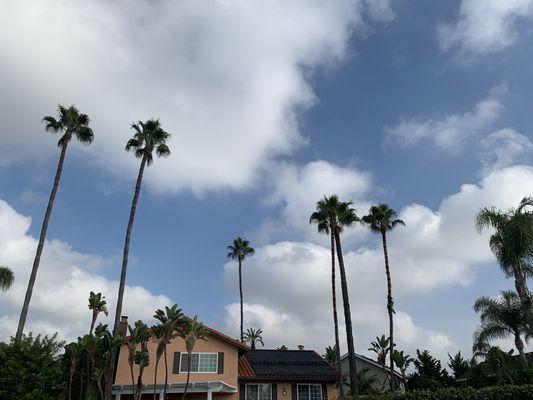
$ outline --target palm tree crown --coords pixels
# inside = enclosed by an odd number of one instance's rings
[[[145,157],[148,165],[151,165],[153,161],[153,153],[154,149],[158,157],[166,157],[170,155],[170,150],[166,143],[171,135],[161,128],[159,119],[150,119],[145,122],[140,121],[131,124],[131,128],[135,131],[134,136],[127,142],[126,149],[128,151],[134,151],[134,153],[137,158],[141,158]]]
[[[354,210],[351,206],[353,202],[341,202],[337,195],[332,195],[317,202],[316,211],[311,214],[310,219],[310,223],[316,223],[319,232],[330,233],[331,231],[341,233],[344,227],[350,226],[359,220]]]
[[[368,224],[370,228],[373,232],[380,233],[390,231],[398,225],[406,226],[405,225],[404,221],[396,218],[397,214],[395,210],[391,208],[386,204],[382,203],[376,206],[372,206],[369,211],[369,214],[362,217],[362,221],[366,224]]]
[[[250,346],[252,350],[256,348],[256,343],[261,343],[262,346],[264,346],[263,337],[262,338],[263,331],[260,329],[254,330],[256,329],[250,328],[244,333],[244,338],[246,342],[250,343]]]
[[[14,276],[14,272],[13,274],[12,270],[5,266],[0,266],[0,291],[6,291],[11,287],[14,282],[15,277]]]
[[[45,123],[45,131],[52,133],[63,133],[58,142],[58,146],[61,147],[74,136],[83,144],[87,145],[92,143],[94,137],[92,129],[88,126],[90,121],[88,115],[79,112],[79,111],[73,104],[68,108],[59,104],[58,109],[58,119],[51,116],[45,116],[42,121]]]
[[[250,246],[248,241],[239,237],[234,240],[232,245],[227,246],[228,251],[227,257],[235,260],[242,261],[248,256],[255,254],[255,249]]]
[[[107,304],[104,296],[100,293],[95,293],[91,291],[89,296],[88,303],[88,307],[92,312],[92,319],[90,333],[91,335],[95,323],[99,313],[103,312],[107,317],[108,313]]]

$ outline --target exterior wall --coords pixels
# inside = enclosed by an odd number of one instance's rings
[[[383,369],[363,359],[356,358],[356,367],[358,372],[364,369],[368,369],[367,375],[370,376],[375,375],[377,382],[374,387],[375,389],[383,391],[387,391],[389,388],[389,384],[387,375]],[[349,381],[349,365],[348,358],[346,357],[341,360],[341,370],[348,383]],[[345,385],[345,393],[349,393],[350,388]],[[400,383],[401,387],[403,384],[401,381]]]
[[[191,373],[189,382],[222,381],[238,389],[238,348],[224,341],[213,335],[209,334],[206,341],[199,340],[195,345],[194,352],[199,352],[224,353],[224,364],[223,373],[219,374],[213,373]],[[185,344],[182,338],[174,338],[167,346],[168,382],[171,383],[186,382],[187,373],[173,373],[174,355],[175,352],[186,352]],[[120,350],[116,376],[114,384],[131,385],[131,375],[128,360],[128,351],[126,345],[122,345]],[[144,369],[143,376],[143,384],[152,384],[154,381],[155,365],[155,357],[157,345],[156,339],[152,338],[148,344],[148,349],[150,356],[150,363],[148,367]],[[165,379],[164,356],[163,354],[158,365],[156,383],[164,385]],[[238,393],[232,394],[219,394],[213,393],[213,400],[223,399],[228,400],[233,399],[238,400]],[[134,364],[134,377],[135,383],[138,375],[138,367]]]

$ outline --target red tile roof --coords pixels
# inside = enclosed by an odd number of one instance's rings
[[[251,365],[245,356],[246,355],[243,355],[239,357],[238,364],[238,376],[241,377],[251,377],[255,376],[255,372],[252,367]]]

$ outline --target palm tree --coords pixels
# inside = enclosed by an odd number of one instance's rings
[[[325,355],[324,353],[322,357],[331,365],[334,366],[334,367],[338,365],[338,350],[336,349],[336,345],[332,346],[327,346],[325,349]]]
[[[72,398],[72,381],[77,367],[78,361],[81,355],[82,350],[79,344],[75,342],[73,342],[65,346],[65,354],[69,363],[69,371],[68,394],[68,399],[71,400]]]
[[[387,338],[384,334],[380,337],[376,337],[376,340],[371,342],[371,346],[368,350],[373,352],[377,354],[377,362],[384,367],[386,363],[386,357],[390,349],[390,338]]]
[[[531,263],[533,255],[533,212],[527,209],[533,206],[533,197],[524,197],[517,208],[511,208],[506,211],[497,210],[493,207],[482,208],[477,215],[476,226],[480,233],[484,228],[493,227],[494,231],[489,240],[489,245],[506,277],[514,276],[515,282],[515,287],[521,302],[529,329],[529,333],[533,335],[533,304],[527,284],[527,278],[533,276],[533,267]]]
[[[164,328],[162,324],[152,326],[151,330],[156,339],[157,343],[156,352],[155,369],[154,374],[153,395],[153,399],[156,400],[156,390],[157,374],[158,366],[161,356],[163,355],[165,344]]]
[[[343,377],[341,373],[341,361],[339,335],[337,310],[336,301],[336,289],[335,266],[335,244],[334,229],[336,218],[335,211],[338,204],[338,200],[336,196],[332,196],[329,198],[325,198],[317,203],[317,209],[310,217],[310,223],[316,223],[317,225],[318,232],[325,233],[330,235],[331,263],[331,276],[332,298],[335,344],[332,350],[336,351],[335,357],[337,369],[339,372],[339,389],[340,399],[344,398],[344,388]]]
[[[45,116],[42,121],[45,123],[45,131],[52,133],[61,133],[62,135],[58,142],[58,146],[61,149],[60,156],[52,189],[45,214],[41,230],[38,244],[28,284],[15,338],[17,340],[21,339],[23,333],[38,269],[44,245],[47,230],[55,198],[59,184],[64,163],[67,147],[73,136],[85,146],[93,142],[93,132],[89,125],[89,117],[85,114],[80,113],[78,109],[73,105],[66,107],[58,105],[58,120],[51,116]]]
[[[141,159],[141,162],[138,174],[133,198],[126,232],[118,295],[114,322],[113,335],[117,337],[122,307],[126,278],[130,242],[136,209],[141,187],[145,166],[150,166],[153,161],[154,151],[158,157],[166,157],[170,155],[170,150],[166,143],[171,135],[162,129],[158,119],[150,119],[145,122],[139,121],[136,123],[132,123],[131,128],[135,131],[134,135],[126,144],[126,151],[133,151],[135,156]],[[116,354],[112,353],[111,366],[108,377],[110,382],[114,375]],[[109,386],[106,390],[106,399],[111,400],[111,389]]]
[[[99,313],[102,312],[107,316],[108,315],[108,311],[105,298],[100,292],[96,294],[91,290],[88,302],[89,302],[88,307],[92,312],[92,318],[91,323],[90,330],[89,334],[92,334],[94,327],[96,321]]]
[[[347,282],[340,238],[340,234],[343,229],[352,225],[359,220],[354,210],[351,206],[352,202],[340,202],[336,194],[321,200],[317,203],[316,210],[310,217],[310,221],[318,224],[318,228],[320,232],[328,232],[332,234],[339,264],[344,311],[347,342],[350,374],[350,389],[352,397],[358,394],[354,342]],[[336,306],[334,303],[334,319],[335,317]],[[334,277],[332,280],[332,287],[334,284]],[[341,381],[339,387],[344,386]],[[334,265],[332,260],[333,269],[334,271]],[[338,341],[336,337],[336,346]],[[333,293],[336,291],[332,288]]]
[[[396,218],[397,213],[386,204],[382,203],[376,206],[372,206],[369,211],[369,214],[362,217],[362,222],[368,225],[371,231],[375,233],[381,234],[383,249],[387,282],[387,307],[389,319],[389,331],[390,347],[389,351],[390,361],[390,389],[394,391],[394,362],[393,358],[394,352],[394,327],[393,322],[394,306],[392,294],[392,285],[388,253],[387,242],[387,233],[399,225],[405,226],[404,221]]]
[[[263,337],[262,338],[263,331],[260,329],[254,330],[256,329],[250,328],[244,333],[244,342],[246,342],[250,343],[250,346],[252,350],[256,350],[256,343],[261,343],[262,346],[264,346]]]
[[[525,319],[522,307],[518,296],[515,292],[509,291],[502,291],[501,296],[497,298],[483,297],[478,298],[474,304],[474,310],[481,313],[481,325],[476,331],[474,337],[474,347],[477,349],[484,347],[487,343],[495,339],[503,339],[512,336],[516,347],[519,353],[521,361],[527,366],[527,359],[524,350],[524,344],[521,337],[523,333],[527,332]]]
[[[134,327],[128,324],[128,327],[130,334],[129,338],[127,340],[128,359],[128,363],[130,368],[130,372],[132,385],[132,390],[133,398],[136,399],[136,395],[134,373],[134,364],[135,354],[137,347],[139,343],[139,339],[140,333],[136,323]],[[137,321],[142,322],[143,321]]]
[[[242,273],[242,263],[247,256],[255,254],[255,250],[250,246],[248,241],[239,237],[233,240],[233,245],[227,246],[229,252],[226,257],[238,260],[239,268],[239,281],[240,303],[240,339],[242,343],[244,341],[243,322],[243,296]]]
[[[12,270],[5,266],[0,266],[0,291],[6,291],[11,287],[14,282],[15,277],[14,276],[14,272],[13,274]]]
[[[176,303],[171,307],[165,307],[165,310],[159,309],[155,312],[154,318],[160,321],[163,332],[163,349],[165,373],[165,383],[163,391],[163,400],[166,400],[166,392],[168,384],[168,369],[167,346],[171,339],[175,338],[177,335],[177,331],[183,323],[184,319],[181,308],[180,310]]]
[[[275,350],[282,351],[287,351],[288,349],[289,348],[285,345],[283,345],[279,347]]]
[[[189,383],[190,379],[190,374],[192,353],[195,345],[198,340],[207,340],[207,336],[208,330],[201,322],[197,321],[196,315],[193,319],[187,319],[179,331],[178,335],[184,339],[187,353],[187,376],[185,388],[182,396],[182,400],[184,400],[187,393]]]
[[[406,382],[406,371],[409,366],[414,360],[411,356],[403,353],[405,352],[402,351],[394,350],[394,354],[393,356],[395,364],[399,369],[402,376],[402,379],[405,385]]]
[[[136,400],[140,400],[142,395],[142,390],[143,386],[142,379],[144,369],[149,365],[150,359],[147,345],[149,338],[150,340],[151,333],[146,324],[141,321],[137,321],[135,325],[135,329],[137,329],[137,340],[140,345],[140,351],[135,351],[134,358],[134,363],[139,366],[139,372],[137,380],[137,395]]]

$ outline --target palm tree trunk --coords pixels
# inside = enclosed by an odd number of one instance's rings
[[[242,274],[242,261],[239,257],[239,281],[240,301],[240,336],[241,342],[244,342],[243,333],[243,295]]]
[[[168,369],[167,356],[166,345],[165,343],[164,352],[164,357],[165,375],[165,382],[163,392],[163,400],[166,400],[166,395],[168,380]]]
[[[382,230],[382,241],[384,254],[386,274],[387,280],[387,307],[389,319],[389,339],[390,343],[389,348],[390,366],[390,370],[389,387],[391,391],[395,391],[393,352],[394,354],[394,340],[393,317],[394,311],[393,306],[392,289],[391,276],[389,264],[388,252],[387,245],[386,232]]]
[[[133,365],[131,363],[130,366],[131,377],[132,385],[132,389],[133,399],[135,400],[136,398],[135,382],[134,377]]]
[[[142,386],[143,388],[142,377],[144,368],[140,368],[137,384],[137,400],[140,400],[142,396]]]
[[[522,363],[526,368],[528,365],[528,363],[526,355],[524,351],[524,345],[519,332],[516,332],[514,336],[515,344],[516,347],[519,353],[520,358]]]
[[[73,371],[70,372],[69,377],[68,397],[69,400],[72,400],[72,384],[73,376],[75,371],[75,369],[73,373]]]
[[[351,315],[346,276],[339,233],[336,230],[334,234],[341,279],[341,285],[345,319],[347,342],[349,363],[350,375],[350,392],[352,396],[358,396],[358,388],[356,374],[356,368],[354,342],[352,328]]]
[[[530,334],[533,334],[533,311],[531,295],[528,289],[527,282],[525,275],[523,270],[521,261],[519,259],[517,266],[514,270],[515,280],[515,287],[519,296],[525,315]]]
[[[334,235],[332,230],[330,236],[331,255],[332,269],[332,298],[333,312],[334,322],[335,344],[335,349],[337,361],[337,367],[339,375],[339,391],[340,399],[344,399],[344,385],[342,373],[341,368],[341,364],[340,345],[338,327],[338,319],[336,303],[336,292],[335,269],[335,252]]]
[[[154,375],[154,387],[153,396],[153,400],[156,400],[156,388],[157,376],[158,364],[160,360],[160,358],[157,358],[157,354],[156,356],[156,361]]]
[[[93,313],[91,324],[89,335],[91,335],[93,331],[95,323],[97,318],[97,314]]]
[[[130,212],[129,220],[126,232],[125,242],[123,254],[123,259],[119,287],[113,332],[113,336],[115,339],[118,335],[118,331],[122,309],[123,298],[125,286],[131,234],[133,226],[137,204],[140,192],[146,161],[146,155],[144,155],[142,159],[136,183],[135,190]],[[106,389],[106,399],[111,400],[112,383],[114,378],[116,365],[116,352],[112,352],[108,378],[108,381],[111,382]]]
[[[65,133],[65,134],[63,143],[51,193],[49,199],[42,226],[35,257],[23,305],[20,316],[17,330],[15,338],[17,341],[21,339],[23,334],[33,290],[40,261],[46,237],[47,230],[53,206],[60,180],[61,176],[68,144],[70,140],[70,133]]]
[[[185,400],[185,397],[187,392],[190,379],[190,364],[191,356],[189,353],[188,358],[189,362],[188,363],[186,384],[184,390],[182,397],[182,400]]]

